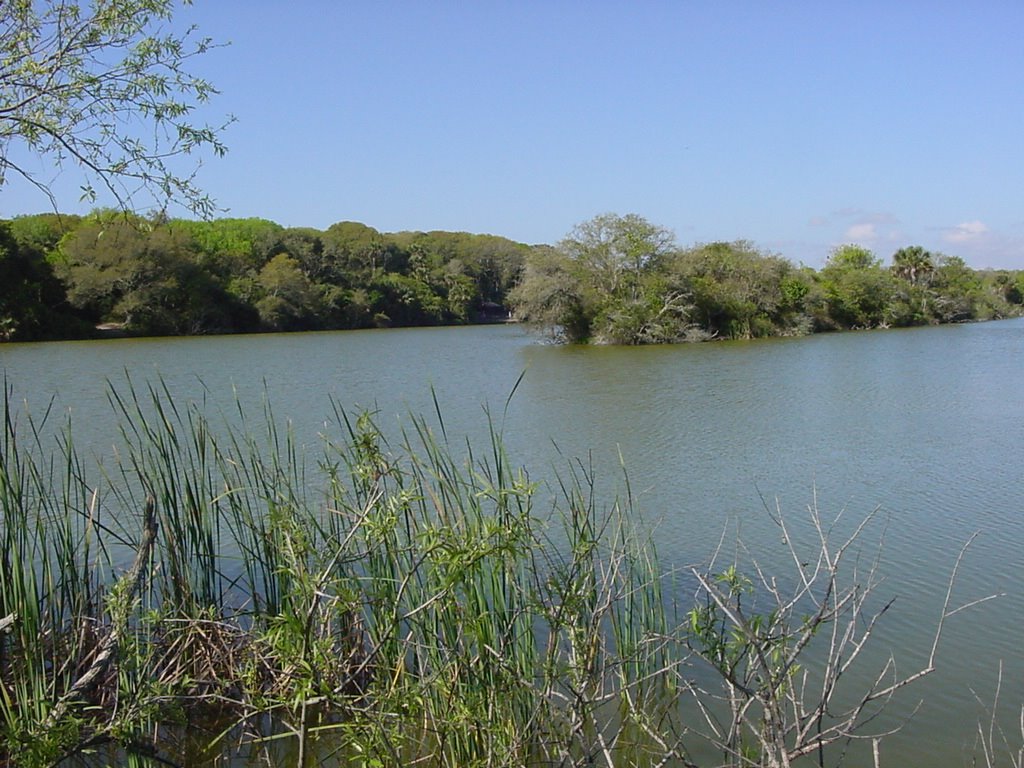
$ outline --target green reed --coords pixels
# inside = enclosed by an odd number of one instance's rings
[[[243,409],[213,421],[202,405],[176,403],[163,384],[138,388],[130,383],[109,393],[122,433],[117,455],[98,466],[78,458],[69,427],[54,435],[5,401],[0,496],[3,571],[0,577],[0,617],[14,616],[11,632],[0,641],[0,762],[29,766],[56,764],[66,754],[153,764],[179,754],[180,723],[200,716],[229,725],[209,735],[221,754],[255,754],[289,740],[298,764],[357,759],[368,765],[498,766],[581,763],[640,748],[644,729],[667,709],[681,661],[661,595],[657,562],[631,524],[630,503],[598,506],[589,469],[571,468],[550,502],[550,495],[508,460],[495,424],[485,453],[449,445],[443,422],[414,417],[392,445],[368,413],[351,415],[335,404],[317,456],[306,453],[268,407],[255,419]],[[139,579],[128,580],[125,565],[146,539],[143,510],[151,504],[159,531]],[[118,653],[96,673],[97,660],[112,643]]]
[[[48,411],[38,422],[26,417],[19,420],[6,395],[4,400],[2,437],[0,441],[0,618],[10,623],[0,638],[0,708],[4,740],[12,751],[30,747],[51,757],[59,754],[61,741],[76,734],[79,725],[73,718],[60,723],[47,723],[50,706],[59,692],[68,688],[85,661],[101,628],[102,598],[101,585],[108,563],[95,497],[87,487],[68,429],[51,437],[53,448],[46,447]]]

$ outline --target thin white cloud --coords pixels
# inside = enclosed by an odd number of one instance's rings
[[[975,220],[956,225],[936,228],[943,244],[949,247],[951,255],[961,256],[975,269],[1024,269],[1024,236],[1019,227],[1007,230],[999,229],[992,229],[981,221]]]
[[[943,236],[944,240],[951,243],[965,243],[974,241],[983,236],[989,231],[987,226],[982,222],[978,220],[974,220],[959,224],[947,230]]]
[[[903,237],[900,220],[892,213],[885,211],[873,211],[860,208],[849,207],[835,210],[825,215],[818,215],[812,218],[809,223],[812,227],[843,227],[843,237],[848,241],[889,243],[898,241]]]
[[[875,223],[863,222],[848,227],[845,232],[845,236],[847,239],[860,242],[873,241],[878,238]]]
[[[827,240],[818,235],[813,238],[817,244],[804,244],[800,249],[809,255],[801,261],[812,266],[824,264],[830,252],[839,245],[854,243],[870,249],[884,251],[907,243],[901,220],[890,211],[849,206],[815,214],[806,221],[809,229],[823,232]]]

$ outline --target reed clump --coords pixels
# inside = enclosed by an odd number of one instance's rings
[[[289,749],[288,763],[359,759],[366,765],[515,765],[585,760],[597,750],[643,750],[645,725],[633,722],[641,710],[656,710],[672,694],[677,665],[654,562],[621,504],[599,511],[587,471],[568,472],[557,508],[538,513],[536,484],[509,463],[495,429],[484,456],[465,449],[459,459],[422,419],[414,419],[393,447],[367,413],[352,416],[336,408],[317,457],[305,456],[267,410],[256,430],[241,409],[233,426],[211,422],[198,406],[178,407],[164,388],[109,393],[123,428],[117,460],[103,467],[80,457],[69,430],[52,432],[49,413],[37,422],[5,401],[0,494],[2,507],[0,613],[6,625],[0,644],[0,764],[41,767],[75,759],[145,761],[181,759],[181,723],[220,723],[210,738],[220,756]]]
[[[485,452],[449,447],[440,418],[434,428],[418,417],[391,443],[368,413],[352,415],[335,406],[316,455],[303,450],[268,408],[255,420],[244,409],[214,424],[198,405],[179,406],[161,384],[140,390],[130,384],[109,396],[122,427],[117,455],[108,465],[82,459],[69,428],[51,429],[52,413],[35,420],[5,400],[0,469],[0,766],[217,764],[235,758],[285,765],[445,766],[602,765],[780,765],[864,737],[881,701],[932,669],[944,618],[957,610],[944,606],[927,668],[904,678],[879,676],[850,711],[838,708],[850,665],[883,612],[868,614],[875,578],[844,587],[843,557],[863,531],[835,546],[812,508],[813,553],[791,551],[799,574],[784,583],[755,567],[750,577],[711,564],[676,577],[663,570],[645,533],[637,526],[627,479],[622,499],[602,506],[596,498],[593,469],[571,462],[553,489],[541,489],[509,461],[493,423]]]

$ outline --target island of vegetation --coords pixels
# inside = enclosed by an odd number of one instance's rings
[[[0,223],[0,341],[85,338],[114,333],[143,336],[349,329],[472,323],[516,319],[536,324],[564,342],[639,344],[802,335],[822,331],[963,322],[1020,315],[1024,301],[1024,271],[973,270],[960,257],[930,252],[917,245],[896,250],[888,267],[869,249],[853,244],[835,247],[821,270],[797,265],[746,240],[679,246],[670,232],[637,215],[604,214],[578,225],[556,246],[522,244],[500,236],[441,231],[384,233],[362,223],[341,221],[324,230],[283,226],[263,218],[196,220],[144,217],[119,211],[99,210],[87,216],[48,214],[21,216]]]

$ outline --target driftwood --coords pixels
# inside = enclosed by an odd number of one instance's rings
[[[66,712],[69,706],[84,696],[107,670],[117,655],[121,627],[115,619],[110,625],[106,635],[100,643],[97,654],[87,670],[76,680],[57,702],[44,723],[44,730],[54,727]],[[131,567],[118,582],[126,592],[125,599],[132,600],[140,590],[146,574],[157,535],[157,527],[154,498],[150,495],[146,501],[144,514],[142,535]]]

